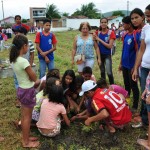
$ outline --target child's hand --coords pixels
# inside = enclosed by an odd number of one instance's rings
[[[73,116],[70,120],[72,122],[76,120],[77,118],[77,116]]]
[[[46,56],[45,58],[45,62],[48,63],[50,62],[49,58]]]
[[[38,88],[38,87],[40,84],[41,80],[40,79],[36,80],[36,82],[34,84],[34,88]]]
[[[148,95],[148,97],[146,99],[146,104],[149,104],[150,106],[150,95]]]
[[[85,125],[90,126],[91,122],[89,117],[86,121],[85,119]]]

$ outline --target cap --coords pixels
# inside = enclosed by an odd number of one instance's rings
[[[83,96],[84,93],[92,89],[98,85],[93,81],[91,80],[89,80],[85,81],[82,85],[82,89],[80,93],[79,92],[79,96]]]

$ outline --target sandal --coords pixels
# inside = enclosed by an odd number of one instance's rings
[[[143,126],[142,122],[138,122],[138,123],[132,125],[132,128],[139,128]]]
[[[36,148],[40,146],[40,142],[38,141],[29,141],[29,143],[27,144],[22,144],[23,146],[23,148]]]
[[[38,137],[29,137],[29,141],[37,141],[38,139]]]

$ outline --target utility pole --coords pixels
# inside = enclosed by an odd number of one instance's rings
[[[3,4],[3,0],[1,0],[2,4],[2,8],[3,18],[4,24],[5,26],[4,15],[4,9]]]
[[[129,0],[127,0],[127,17],[129,14]]]

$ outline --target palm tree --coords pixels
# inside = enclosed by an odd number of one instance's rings
[[[55,18],[61,18],[60,14],[56,6],[57,5],[52,4],[51,5],[47,5],[46,12],[46,17],[50,19]]]
[[[100,16],[99,12],[98,14],[98,9],[95,8],[95,4],[91,2],[92,3],[90,3],[86,5],[81,5],[81,9],[79,10],[78,8],[72,15],[72,16],[81,15],[85,16],[89,18],[99,18]]]

